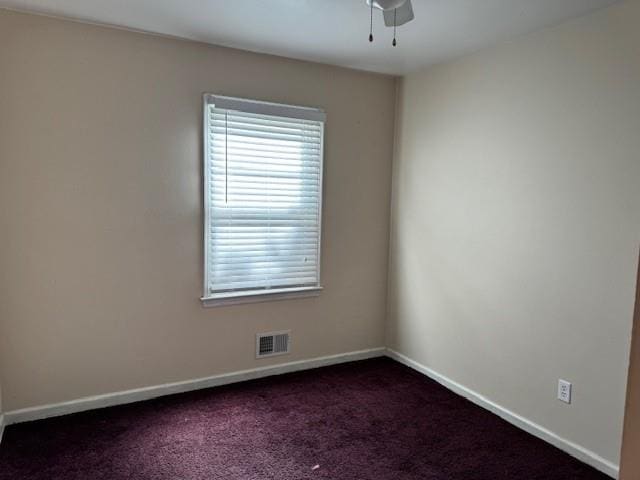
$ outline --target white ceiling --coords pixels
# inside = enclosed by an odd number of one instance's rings
[[[539,29],[611,4],[618,0],[412,0],[416,19],[398,30],[398,47],[391,47],[392,29],[384,28],[381,11],[374,12],[374,44],[368,43],[369,25],[369,11],[364,0],[0,0],[0,7],[46,14],[158,33],[243,49],[385,73],[401,74],[468,53],[516,35]]]

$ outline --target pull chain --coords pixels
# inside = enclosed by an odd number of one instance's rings
[[[396,32],[397,14],[397,9],[394,9],[394,28],[392,45],[394,48],[397,44],[396,37]]]
[[[373,0],[371,1],[370,10],[370,29],[369,42],[373,42],[373,35],[372,31],[373,27]]]

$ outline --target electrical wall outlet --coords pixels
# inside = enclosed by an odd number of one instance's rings
[[[572,384],[564,380],[560,379],[558,382],[558,399],[568,404],[571,404]]]

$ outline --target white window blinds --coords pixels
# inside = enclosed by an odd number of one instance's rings
[[[221,298],[312,289],[320,287],[320,239],[324,114],[319,110],[206,95],[205,103],[205,298]]]

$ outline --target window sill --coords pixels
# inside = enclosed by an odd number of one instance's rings
[[[288,289],[273,290],[269,291],[233,293],[216,295],[209,297],[200,298],[204,307],[211,307],[228,306],[242,304],[259,303],[263,302],[315,297],[319,296],[323,287],[309,287],[305,288],[292,290]]]

